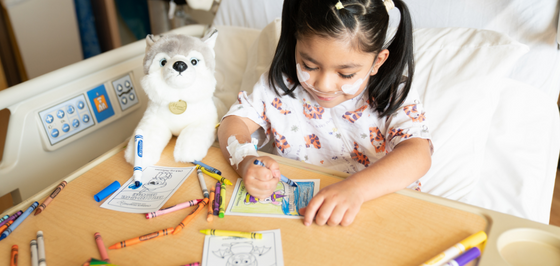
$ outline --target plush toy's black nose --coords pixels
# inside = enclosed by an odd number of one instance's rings
[[[178,61],[173,64],[173,69],[174,69],[180,73],[184,71],[188,68],[187,64],[181,61]]]

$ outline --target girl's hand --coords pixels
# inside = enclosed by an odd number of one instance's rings
[[[262,157],[248,156],[242,161],[241,169],[242,175],[246,188],[250,195],[257,198],[265,198],[270,196],[275,191],[277,184],[280,180],[281,176],[278,163],[272,158],[266,156]],[[266,167],[253,164],[255,160],[261,161]]]
[[[364,199],[359,190],[359,186],[351,179],[346,179],[344,180],[321,189],[317,195],[313,197],[306,208],[300,209],[300,213],[304,215],[304,225],[308,226],[312,223],[314,218],[317,225],[322,225],[327,224],[330,226],[334,226],[338,225],[347,226],[353,222],[364,201]]]

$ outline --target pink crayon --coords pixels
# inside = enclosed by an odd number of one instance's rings
[[[151,212],[146,214],[146,219],[149,219],[169,213],[183,209],[192,206],[197,205],[203,199],[194,199],[196,200],[192,200],[182,203],[163,209],[159,210],[155,212]]]
[[[220,195],[221,187],[221,183],[219,182],[216,183],[215,192],[215,196],[213,204],[213,215],[218,216],[220,203],[220,199],[221,199]]]
[[[200,266],[200,263],[198,262],[194,262],[196,263],[192,263],[183,265],[180,266]]]

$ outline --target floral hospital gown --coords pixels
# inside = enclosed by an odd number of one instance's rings
[[[368,104],[367,94],[363,93],[332,108],[321,107],[306,90],[300,86],[294,91],[295,99],[287,95],[278,96],[268,84],[267,73],[264,73],[254,87],[252,94],[248,95],[244,90],[238,94],[238,98],[224,118],[231,115],[249,118],[262,127],[265,133],[264,139],[259,139],[260,148],[273,137],[273,153],[284,157],[309,163],[348,173],[354,173],[362,170],[378,160],[391,151],[401,141],[412,138],[430,139],[429,133],[424,111],[420,102],[416,90],[412,88],[403,104],[394,114],[387,117],[380,117]],[[417,181],[408,187],[420,190],[421,183]],[[285,79],[286,84],[290,83]]]

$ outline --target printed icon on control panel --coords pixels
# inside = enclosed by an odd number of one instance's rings
[[[70,114],[73,114],[75,110],[75,108],[71,105],[70,104],[67,108],[67,112]]]
[[[53,116],[49,114],[49,116],[48,114],[45,118],[45,121],[50,124],[51,123],[54,121],[54,117]]]
[[[100,113],[105,110],[108,109],[108,106],[104,95],[101,95],[101,96],[94,98],[94,102],[98,113]]]
[[[64,111],[60,110],[58,110],[57,115],[58,118],[62,119],[63,118],[65,114]]]
[[[80,110],[84,108],[85,106],[84,102],[83,101],[79,101],[77,105]]]
[[[80,125],[78,124],[80,124],[78,119],[73,119],[72,124],[73,127],[76,128]]]
[[[88,123],[90,118],[89,117],[88,115],[84,115],[82,118],[82,120],[84,123]]]

